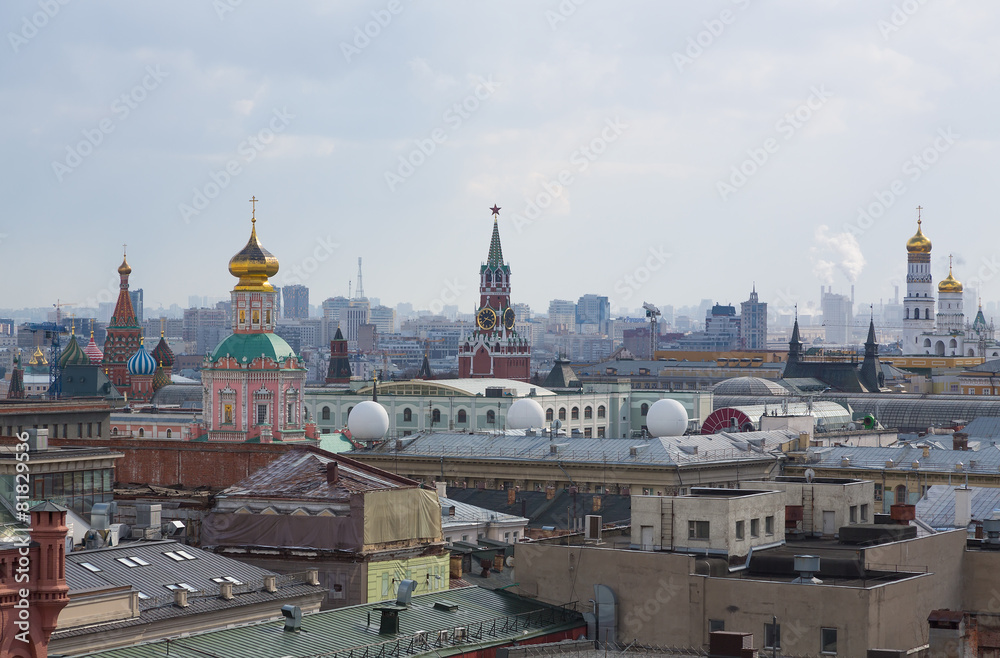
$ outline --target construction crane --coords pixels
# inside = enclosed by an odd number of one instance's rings
[[[58,298],[56,303],[52,305],[56,310],[55,319],[55,324],[57,325],[61,324],[61,307],[75,306],[77,303],[63,303]]]
[[[661,314],[660,310],[655,306],[649,303],[643,302],[642,306],[645,311],[647,317],[650,321],[650,332],[649,355],[649,359],[655,359],[655,353],[658,342],[658,318]]]

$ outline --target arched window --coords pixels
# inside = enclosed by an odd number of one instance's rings
[[[547,422],[551,422],[553,419],[553,408],[552,410],[551,408],[546,410],[545,414],[545,418]]]
[[[566,409],[564,408],[560,408],[558,412],[559,421],[560,420],[566,420]]]
[[[488,424],[495,424],[496,419],[494,410],[488,410],[486,414],[486,420]]]
[[[167,429],[166,432],[166,438],[172,438],[172,431],[171,429]]]
[[[925,319],[931,319],[931,312],[929,308],[925,309]]]
[[[575,406],[571,408],[571,419],[574,420],[578,420],[579,418],[579,408]]]
[[[906,486],[901,484],[895,488],[895,498],[894,502],[898,504],[907,502],[907,490]]]
[[[349,419],[351,411],[353,410],[353,407],[348,407],[346,417]]]
[[[138,432],[138,436],[141,438],[144,437],[144,430],[143,428],[139,428]]]
[[[411,422],[412,420],[412,410],[409,408],[405,408],[403,412],[403,421],[406,422]]]
[[[910,319],[909,307],[905,311],[905,319]]]
[[[457,413],[457,422],[463,424],[467,422],[467,414],[464,409],[460,409]]]
[[[587,419],[591,419],[593,416],[593,411],[591,406],[586,406],[584,409],[584,418]]]
[[[605,406],[601,405],[597,407],[597,418],[602,419],[606,417],[606,410]]]
[[[432,409],[432,417],[431,419],[432,423],[441,423],[441,413],[439,409]]]
[[[112,430],[112,435],[118,436],[118,429],[117,427],[113,427]]]
[[[321,419],[324,420],[330,420],[330,409],[327,405],[322,408],[321,415]]]
[[[649,406],[647,403],[643,403],[641,406],[640,410],[641,416],[645,417],[646,416],[648,412]]]

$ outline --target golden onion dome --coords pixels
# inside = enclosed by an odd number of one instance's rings
[[[260,245],[255,229],[255,219],[252,219],[252,228],[251,235],[246,246],[229,261],[229,272],[234,276],[240,278],[235,289],[250,290],[273,290],[273,286],[268,282],[268,278],[277,274],[279,267],[278,259]]]
[[[921,226],[921,220],[918,219],[918,229],[915,235],[908,240],[906,244],[906,248],[909,253],[930,253],[932,248],[932,242],[922,233]]]
[[[118,273],[123,275],[127,275],[131,273],[132,269],[128,263],[126,258],[123,254],[123,261],[118,269]]]
[[[947,277],[938,284],[938,293],[963,293],[963,285],[953,277],[951,264],[949,264],[949,273]]]

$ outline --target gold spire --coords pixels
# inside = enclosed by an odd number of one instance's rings
[[[232,275],[239,278],[236,289],[241,290],[273,291],[273,286],[268,282],[268,278],[277,274],[279,267],[278,260],[269,252],[263,248],[256,234],[255,223],[255,204],[257,200],[254,196],[250,201],[253,205],[251,235],[246,246],[231,259],[229,265],[229,270]]]
[[[932,248],[932,244],[930,240],[926,238],[922,232],[921,226],[922,222],[920,215],[922,207],[918,206],[918,226],[916,234],[907,241],[906,246],[908,252],[913,253],[930,253]]]
[[[946,292],[963,293],[963,286],[959,281],[954,278],[952,271],[952,256],[949,254],[949,274],[945,279],[941,281],[938,287],[938,293],[944,293]]]

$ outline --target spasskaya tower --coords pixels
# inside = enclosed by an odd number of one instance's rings
[[[515,313],[510,301],[510,267],[503,259],[498,227],[498,219],[500,208],[495,205],[492,209],[494,223],[487,261],[480,268],[480,302],[475,316],[476,327],[471,336],[467,336],[459,348],[459,376],[477,378],[503,378],[528,382],[530,375],[530,344],[515,331]]]

